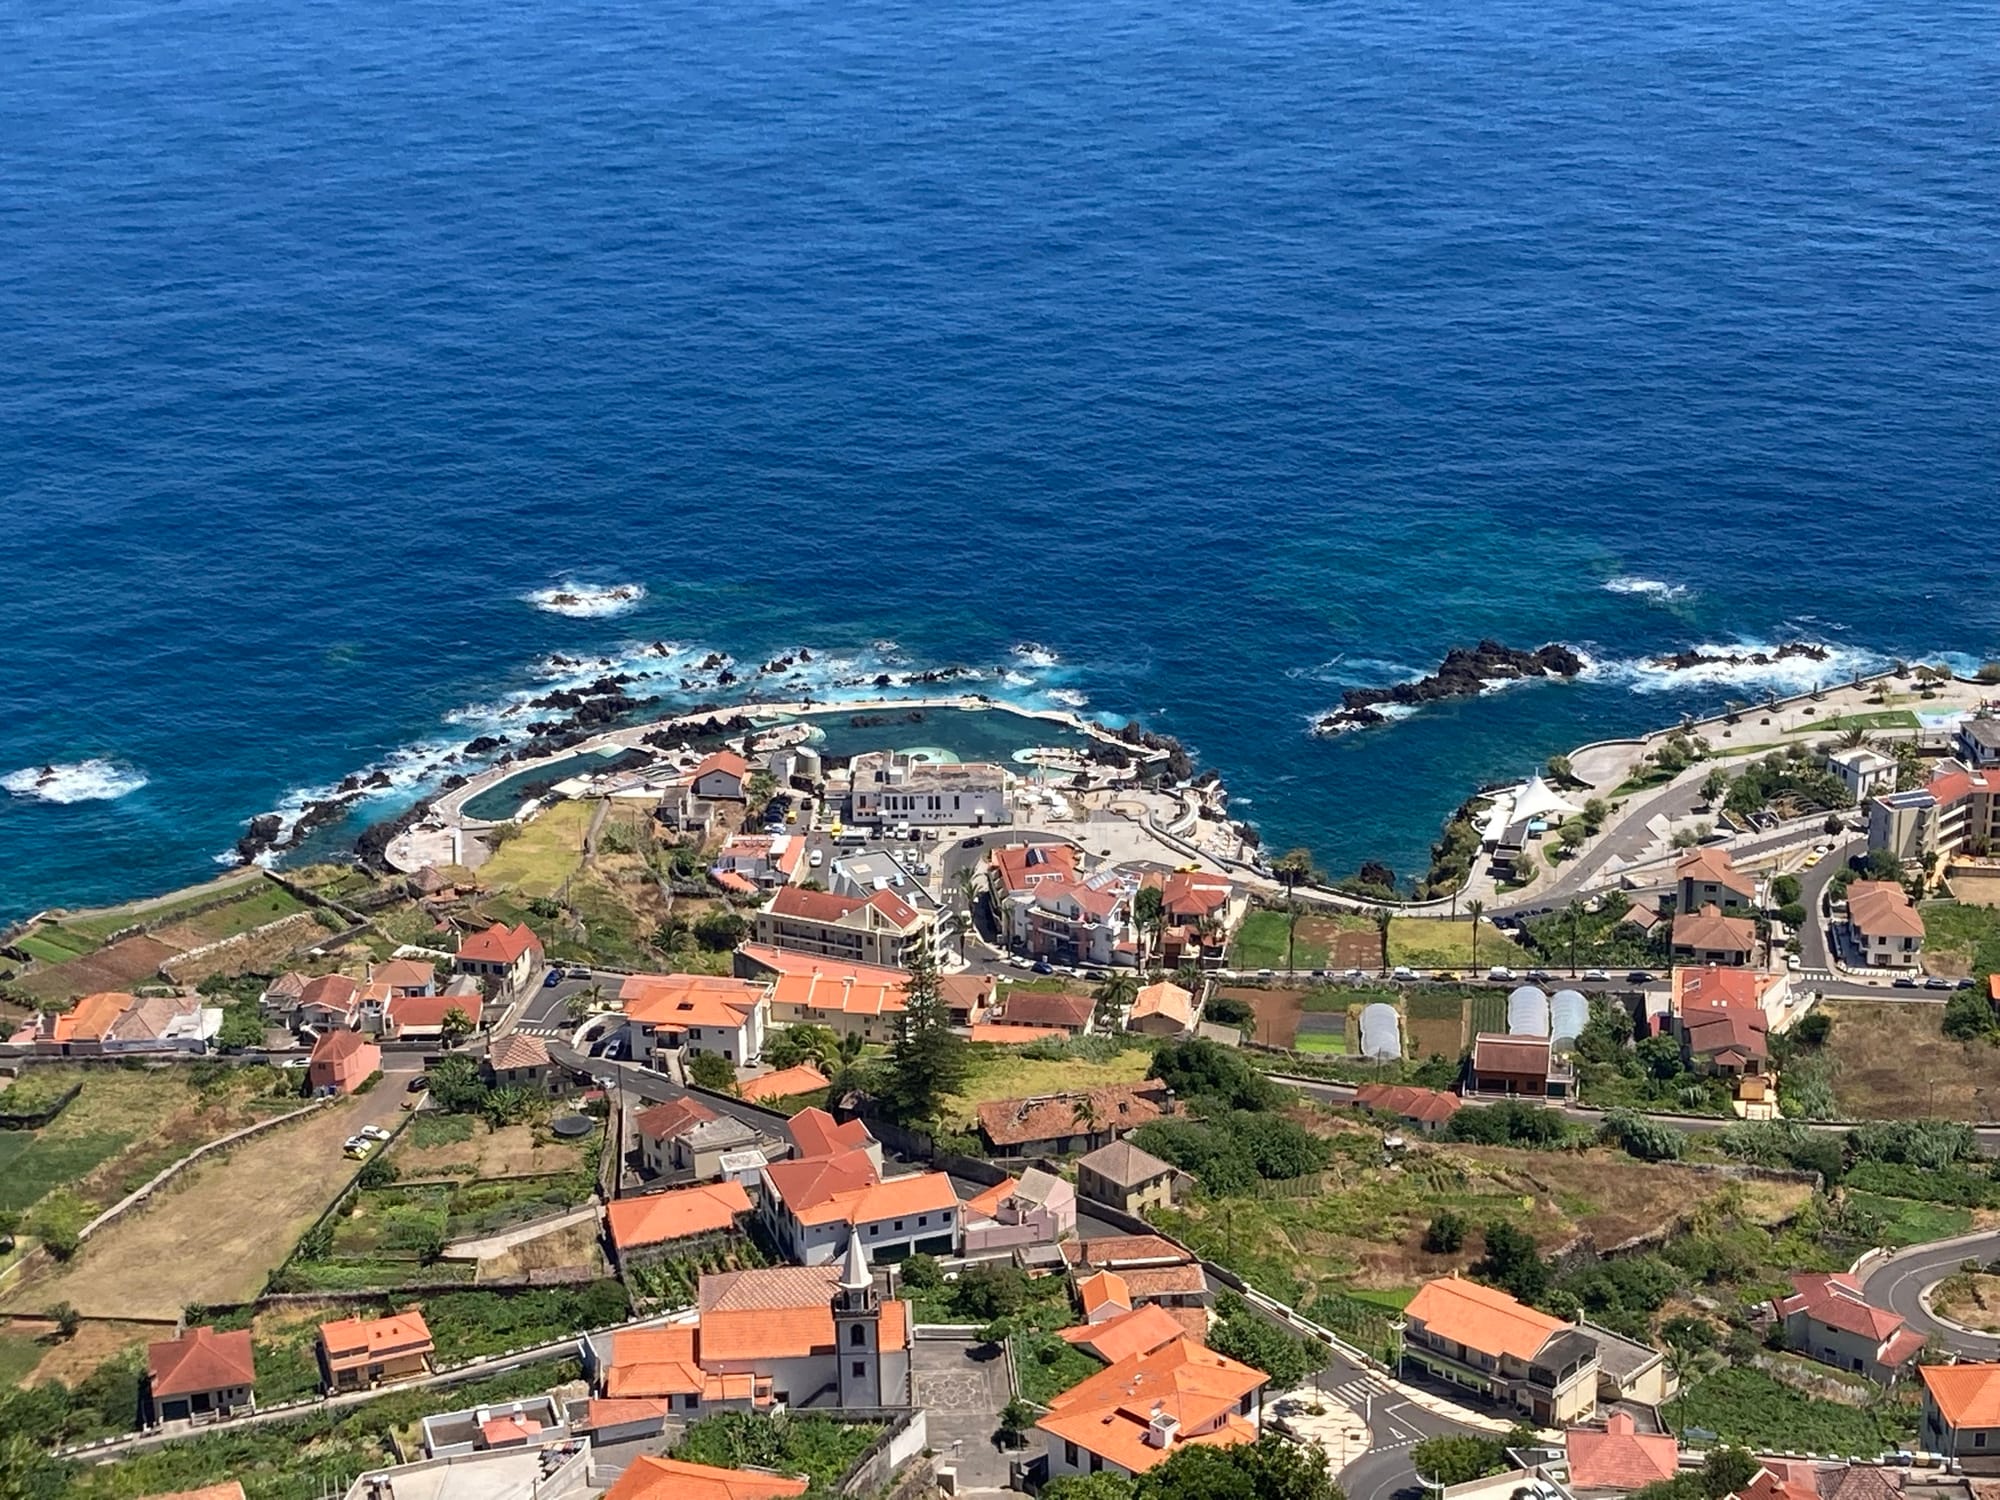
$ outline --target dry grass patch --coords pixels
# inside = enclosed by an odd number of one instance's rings
[[[1826,1048],[1836,1100],[1844,1116],[1865,1119],[1903,1119],[1915,1114],[1979,1123],[2000,1122],[2000,1050],[1986,1042],[1960,1042],[1942,1035],[1942,1006],[1830,999],[1820,1007],[1835,1023]]]
[[[1970,1328],[1991,1332],[2000,1332],[2000,1275],[1988,1273],[1961,1273],[1946,1278],[1933,1295],[1932,1308],[1938,1315]]]
[[[945,1099],[944,1114],[965,1129],[976,1123],[973,1107],[985,1101],[1078,1091],[1110,1085],[1135,1083],[1145,1078],[1152,1061],[1152,1052],[1141,1047],[1122,1051],[1109,1061],[1095,1062],[1072,1058],[1050,1060],[1027,1058],[1016,1052],[986,1048],[983,1055],[976,1054],[964,1090]]]
[[[104,1363],[148,1342],[171,1337],[173,1330],[165,1325],[122,1321],[92,1321],[83,1323],[74,1338],[64,1341],[52,1341],[45,1346],[46,1352],[25,1384],[36,1384],[52,1379],[74,1386]]]
[[[476,1280],[484,1282],[521,1277],[533,1271],[575,1267],[587,1267],[595,1278],[608,1274],[601,1246],[599,1222],[595,1218],[567,1226],[523,1243],[500,1255],[480,1260]]]
[[[1218,994],[1248,1004],[1254,1013],[1253,1040],[1263,1044],[1288,1048],[1294,1045],[1306,996],[1305,991],[1284,989],[1280,990],[1237,987],[1220,989]]]
[[[484,1179],[566,1172],[575,1168],[579,1159],[575,1145],[558,1142],[526,1123],[490,1131],[482,1121],[468,1121],[473,1132],[466,1139],[427,1146],[418,1144],[417,1126],[395,1149],[394,1160],[405,1181],[420,1181],[435,1177],[469,1177]]]

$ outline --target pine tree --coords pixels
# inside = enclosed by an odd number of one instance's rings
[[[957,1090],[966,1075],[965,1041],[950,1030],[949,1017],[942,996],[935,956],[927,935],[919,938],[906,950],[905,1008],[898,1019],[888,1082],[889,1101],[898,1120],[909,1122],[934,1118],[942,1097]]]

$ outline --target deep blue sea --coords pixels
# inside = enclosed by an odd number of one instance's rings
[[[924,0],[449,0],[19,0],[0,9],[0,915],[150,892],[209,875],[248,819],[369,766],[393,770],[390,812],[515,696],[651,641],[748,662],[806,645],[822,675],[972,663],[989,691],[1173,731],[1222,772],[1269,841],[1419,869],[1439,819],[1475,784],[1580,741],[1817,674],[1675,683],[1639,663],[1675,646],[1811,637],[1839,648],[1828,677],[1896,655],[2000,655],[1994,540],[2000,461],[2000,10],[1986,0],[1346,0]],[[1586,681],[1519,687],[1328,742],[1306,730],[1347,684],[1396,681],[1482,635],[1585,649]],[[623,613],[560,614],[544,592],[568,583],[644,587]]]

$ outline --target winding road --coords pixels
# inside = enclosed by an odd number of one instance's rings
[[[1871,1305],[1891,1311],[1902,1317],[1909,1326],[1947,1346],[1966,1359],[1986,1361],[2000,1360],[2000,1336],[1981,1334],[1950,1324],[1934,1315],[1924,1303],[1924,1292],[1971,1260],[1985,1266],[2000,1258],[2000,1233],[1987,1232],[1912,1247],[1887,1256],[1861,1274],[1862,1294]]]

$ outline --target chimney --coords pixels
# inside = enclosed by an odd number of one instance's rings
[[[1164,1450],[1169,1448],[1178,1430],[1179,1423],[1176,1417],[1161,1410],[1155,1410],[1149,1421],[1145,1438],[1146,1443],[1154,1448]]]

